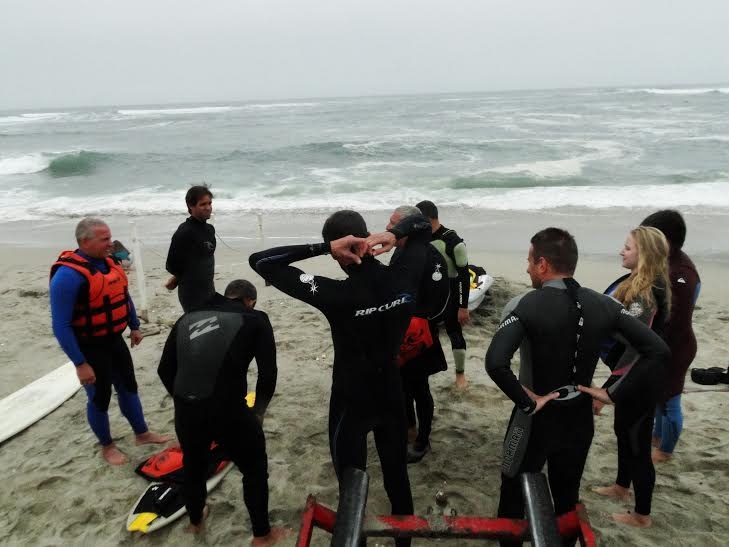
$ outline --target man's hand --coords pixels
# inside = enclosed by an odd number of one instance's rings
[[[592,403],[592,407],[593,413],[596,417],[597,416],[601,415],[602,410],[605,405],[606,404],[593,398]]]
[[[140,344],[144,337],[140,330],[132,330],[130,334],[131,344],[132,348]]]
[[[90,385],[95,383],[96,379],[95,374],[91,366],[86,362],[76,367],[76,373],[81,385]]]
[[[330,242],[331,254],[341,265],[361,264],[361,258],[367,251],[368,247],[365,239],[350,235]]]
[[[522,387],[529,397],[536,403],[536,407],[532,413],[532,415],[537,413],[539,411],[550,401],[555,399],[559,397],[559,394],[556,392],[552,392],[546,395],[542,396],[538,396],[527,387],[522,385]]]
[[[177,276],[172,275],[164,284],[165,288],[170,291],[174,290],[178,285],[178,281],[176,277]]]
[[[470,313],[468,309],[469,308],[459,308],[458,310],[457,317],[459,324],[462,326],[469,322],[470,318]]]
[[[598,401],[605,404],[611,405],[614,403],[610,398],[606,389],[593,387],[587,387],[579,385],[576,388],[580,391],[589,395]]]
[[[381,233],[371,234],[366,240],[366,242],[370,253],[375,256],[388,252],[394,247],[397,241],[395,236],[392,232],[386,231]]]

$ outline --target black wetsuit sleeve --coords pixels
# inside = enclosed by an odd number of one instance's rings
[[[174,382],[177,372],[177,347],[176,340],[177,324],[172,329],[165,343],[158,368],[158,374],[165,388],[171,396],[173,393]]]
[[[178,277],[182,275],[184,271],[187,258],[188,248],[190,243],[189,238],[185,238],[186,232],[182,226],[172,236],[170,245],[166,261],[166,269],[169,273]]]
[[[664,368],[670,358],[670,350],[663,340],[646,325],[632,316],[626,310],[621,309],[616,318],[615,331],[624,337],[640,356],[632,368],[617,381],[607,388],[610,398],[617,404],[623,401],[638,397],[644,397],[647,391],[662,390],[661,382],[664,376]]]
[[[257,382],[255,391],[256,393],[255,403],[253,409],[255,414],[262,417],[273,396],[275,390],[277,379],[277,365],[275,340],[272,326],[266,314],[261,313],[260,329],[256,337],[255,357],[258,370]]]
[[[421,215],[411,215],[401,220],[389,230],[398,239],[408,236],[415,237],[422,235],[428,235],[428,239],[431,232],[430,224],[427,218]]]
[[[501,323],[492,339],[485,358],[485,367],[487,372],[497,385],[524,413],[531,414],[537,405],[527,394],[510,368],[512,357],[526,336],[526,330],[517,316],[511,313]]]
[[[459,308],[468,308],[468,304],[470,287],[470,276],[468,266],[461,267],[457,266],[459,289]]]

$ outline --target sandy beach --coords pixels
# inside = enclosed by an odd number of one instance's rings
[[[484,372],[483,359],[504,302],[527,288],[526,258],[529,236],[549,224],[564,227],[575,233],[582,256],[575,276],[582,284],[600,291],[622,273],[617,253],[628,230],[645,217],[649,210],[566,210],[526,213],[442,210],[442,223],[457,229],[467,241],[471,263],[481,265],[497,278],[489,298],[473,315],[465,333],[469,348],[466,369],[470,387],[463,391],[453,390],[452,356],[446,351],[451,369],[430,379],[436,406],[431,453],[410,469],[416,514],[425,514],[439,488],[445,488],[452,506],[462,515],[495,516],[498,501],[501,443],[512,405]],[[103,462],[85,416],[86,395],[81,390],[57,410],[0,446],[0,466],[6,481],[0,492],[0,545],[155,545],[161,543],[225,545],[248,543],[252,534],[241,495],[240,474],[234,470],[208,498],[212,509],[205,536],[196,539],[184,533],[184,520],[148,536],[134,536],[124,529],[127,514],[147,483],[133,471],[135,465],[159,449],[150,446],[134,447],[134,437],[113,398],[110,409],[112,434],[132,463],[114,468]],[[332,355],[328,323],[318,311],[265,285],[246,263],[251,251],[267,246],[318,240],[325,213],[308,215],[228,217],[219,214],[213,221],[221,238],[216,254],[216,287],[220,292],[232,278],[249,278],[259,289],[258,308],[268,313],[276,334],[279,367],[278,386],[264,423],[269,460],[271,521],[297,529],[308,492],[333,509],[337,503],[337,487],[327,444],[327,417]],[[633,507],[596,496],[589,487],[613,482],[617,463],[611,409],[596,419],[596,433],[584,473],[581,494],[601,546],[725,545],[729,536],[729,464],[727,460],[729,391],[702,389],[687,379],[683,405],[685,416],[684,430],[673,460],[658,467],[653,503],[653,528],[639,530],[618,526],[609,513]],[[67,361],[51,332],[47,285],[48,269],[60,250],[74,247],[73,228],[78,218],[51,222],[6,224],[0,239],[0,305],[9,312],[0,331],[0,397],[6,396]],[[176,295],[163,288],[164,261],[171,232],[183,218],[113,218],[108,220],[115,238],[129,242],[130,219],[136,223],[142,246],[149,320],[142,328],[151,333],[133,353],[139,390],[151,430],[174,433],[172,402],[155,373],[169,327],[182,313]],[[693,367],[727,366],[729,362],[729,244],[726,215],[687,214],[688,235],[685,250],[694,259],[702,279],[702,291],[694,318],[699,350]],[[389,509],[374,447],[370,447],[368,513],[386,513]],[[307,272],[340,277],[344,274],[328,256],[303,263]],[[385,227],[388,212],[364,214],[372,231]],[[412,545],[471,545],[465,541],[419,541]],[[141,296],[133,271],[130,275],[132,294],[139,309]],[[329,545],[329,535],[316,531],[311,545]],[[387,540],[370,540],[369,545],[390,545]],[[607,376],[607,368],[599,365],[598,378]]]

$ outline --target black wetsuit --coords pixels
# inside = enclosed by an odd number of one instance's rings
[[[470,287],[470,278],[467,264],[459,265],[455,252],[455,248],[464,242],[454,230],[441,225],[432,235],[432,241],[438,240],[443,243],[437,244],[437,249],[452,261],[455,272],[456,276],[450,278],[450,289],[451,297],[448,304],[448,308],[443,317],[447,333],[453,350],[465,350],[467,346],[462,331],[462,327],[458,319],[458,313],[460,308],[468,308],[468,303]]]
[[[397,237],[410,236],[402,252],[394,265],[386,266],[370,256],[364,257],[361,264],[346,267],[348,278],[341,280],[307,274],[289,264],[297,261],[329,253],[329,244],[298,245],[275,248],[252,254],[249,260],[251,267],[278,289],[319,309],[329,321],[334,348],[333,381],[330,401],[329,434],[331,455],[338,478],[348,466],[365,470],[367,457],[367,433],[372,430],[382,469],[384,485],[391,503],[392,514],[412,515],[413,506],[406,460],[406,424],[400,375],[395,360],[404,334],[415,308],[417,292],[423,272],[430,232],[429,222],[418,214],[404,219],[391,230]],[[397,545],[409,545],[408,541],[400,540]]]
[[[439,337],[438,322],[443,318],[450,302],[450,282],[448,277],[447,266],[441,254],[432,245],[427,248],[426,264],[418,293],[414,316],[427,319],[433,344],[418,355],[404,363],[401,368],[408,426],[415,427],[417,418],[418,433],[413,447],[418,451],[424,450],[429,443],[434,413],[434,403],[428,380],[429,376],[447,369],[447,363]],[[395,264],[400,257],[400,248],[392,256],[391,264]]]
[[[549,402],[541,411],[531,416],[535,405],[523,389],[522,384],[538,395],[545,395],[565,385],[590,385],[603,341],[616,332],[621,334],[642,356],[623,380],[610,387],[609,393],[616,406],[641,395],[642,390],[662,374],[662,369],[669,350],[663,341],[646,326],[634,318],[614,299],[577,285],[573,279],[548,281],[542,288],[513,299],[505,308],[502,321],[486,354],[486,369],[494,381],[515,404],[505,439],[500,502],[498,512],[499,517],[523,518],[523,500],[518,480],[518,473],[541,471],[546,462],[548,466],[548,478],[557,515],[571,511],[579,499],[579,485],[593,434],[593,422],[591,398],[584,394],[570,400]],[[511,358],[519,347],[521,367],[518,381],[510,369]],[[577,338],[580,315],[584,321]]]
[[[241,303],[217,296],[212,304],[182,316],[170,332],[159,364],[158,373],[168,391],[174,398],[176,432],[182,448],[185,477],[183,489],[191,523],[200,523],[206,496],[207,457],[212,440],[220,444],[243,474],[244,501],[249,512],[254,536],[260,537],[269,533],[267,463],[264,433],[260,421],[273,395],[277,378],[276,351],[272,328],[264,312],[250,311]],[[246,404],[248,366],[255,357],[258,370],[255,406],[251,410]]]
[[[176,277],[178,282],[178,297],[184,311],[187,312],[200,307],[210,301],[215,294],[214,281],[214,254],[216,247],[215,229],[212,225],[191,216],[185,222],[180,225],[172,237],[167,257],[166,266],[167,271]]]

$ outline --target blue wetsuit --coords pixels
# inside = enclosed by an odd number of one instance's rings
[[[113,384],[118,396],[120,408],[137,435],[148,431],[138,394],[129,349],[120,334],[83,340],[78,339],[71,324],[74,309],[77,299],[84,296],[84,287],[88,283],[83,275],[69,267],[60,266],[52,278],[50,284],[50,300],[53,331],[61,347],[76,367],[86,362],[92,367],[96,376],[96,383],[84,386],[88,397],[87,408],[87,418],[92,429],[102,446],[107,446],[113,442],[110,432],[108,409]],[[76,253],[85,258],[103,273],[108,273],[109,269],[105,260],[90,257],[78,249]],[[131,297],[128,305],[129,325],[132,330],[138,330],[140,324]]]

